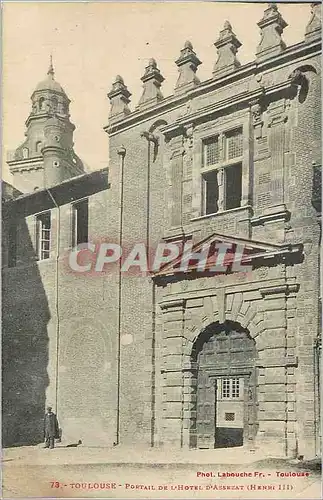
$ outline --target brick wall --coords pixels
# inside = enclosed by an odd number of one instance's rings
[[[202,331],[211,323],[237,322],[250,333],[257,347],[256,414],[257,437],[254,444],[278,455],[314,454],[317,439],[314,427],[316,397],[313,379],[313,343],[318,331],[318,261],[319,229],[311,202],[313,161],[319,161],[319,77],[308,66],[318,69],[318,63],[312,55],[302,53],[299,61],[295,55],[264,68],[260,78],[249,68],[244,75],[231,77],[222,84],[210,82],[200,89],[145,110],[140,109],[109,128],[109,189],[89,196],[89,233],[91,241],[104,240],[120,244],[127,255],[135,243],[145,243],[152,250],[161,239],[181,239],[183,232],[197,241],[216,233],[275,244],[304,243],[304,259],[295,263],[280,261],[259,265],[249,275],[235,274],[154,283],[151,278],[120,273],[117,265],[111,272],[96,276],[72,274],[66,267],[66,256],[71,244],[71,205],[64,201],[59,210],[51,206],[53,221],[52,255],[50,260],[36,263],[34,259],[34,211],[20,221],[18,266],[4,272],[4,370],[6,443],[13,444],[17,432],[19,442],[36,442],[44,405],[49,402],[55,407],[66,439],[100,444],[191,445],[196,380],[190,370],[192,347]],[[201,141],[212,132],[244,126],[243,202],[240,208],[204,217],[201,212]],[[308,81],[308,90],[288,84],[289,74],[300,66]],[[248,100],[236,105],[235,97],[259,91],[257,106]],[[24,413],[31,407],[26,430],[12,411],[17,407]],[[158,140],[158,148],[147,141],[142,132],[152,132]],[[22,367],[16,370],[11,359],[12,351]],[[262,102],[261,86],[270,88]],[[56,263],[56,247],[61,256]],[[40,341],[39,349],[32,343]]]

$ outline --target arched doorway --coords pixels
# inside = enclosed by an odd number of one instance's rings
[[[255,362],[257,354],[255,343],[246,329],[242,328],[238,323],[226,322],[224,324],[212,323],[198,337],[193,345],[192,360],[196,375],[196,398],[195,418],[192,427],[195,434],[195,443],[198,448],[220,448],[235,447],[245,445],[252,447],[257,431],[257,401],[256,386],[257,376]]]

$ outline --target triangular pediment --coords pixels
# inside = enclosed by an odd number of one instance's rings
[[[155,277],[169,276],[189,273],[202,272],[218,274],[232,272],[236,272],[244,266],[251,266],[256,260],[271,259],[281,256],[282,258],[287,255],[298,254],[302,254],[302,245],[298,244],[294,245],[289,244],[279,245],[253,240],[234,237],[217,233],[213,234],[197,242],[193,243],[192,238],[189,237],[169,243],[171,245],[177,245],[180,249],[177,257],[161,266],[159,271],[154,273]],[[199,255],[204,255],[200,259]]]

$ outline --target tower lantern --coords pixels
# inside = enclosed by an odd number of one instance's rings
[[[32,108],[26,122],[26,139],[10,156],[8,163],[11,172],[22,185],[25,180],[28,184],[28,190],[36,188],[50,187],[76,175],[80,174],[84,171],[83,164],[73,150],[73,133],[76,127],[70,120],[69,110],[70,100],[61,85],[56,81],[52,57],[50,55],[50,62],[46,78],[37,85],[31,96]]]

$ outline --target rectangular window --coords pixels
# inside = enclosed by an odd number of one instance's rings
[[[240,397],[240,382],[239,378],[232,378],[230,379],[222,379],[222,389],[221,394],[223,399],[235,399]]]
[[[232,398],[239,398],[240,394],[240,382],[238,378],[235,378],[231,380],[232,389],[231,392]]]
[[[205,140],[203,145],[204,147],[204,166],[209,166],[214,165],[218,163],[220,159],[220,155],[219,138],[218,136]]]
[[[209,167],[207,172],[202,173],[202,183],[203,189],[202,196],[203,202],[202,207],[202,211],[204,215],[216,213],[220,210],[228,210],[240,207],[242,194],[242,171],[243,137],[242,128],[239,128],[223,133],[203,141],[203,170]],[[218,184],[217,175],[220,168],[223,172],[222,180]]]
[[[42,260],[50,258],[51,229],[51,212],[46,212],[36,216],[36,248],[37,256],[38,260]]]
[[[210,214],[218,212],[218,188],[217,175],[217,171],[212,171],[203,175],[204,207],[204,214]]]
[[[88,199],[84,199],[72,205],[72,247],[76,246],[79,244],[88,242]]]
[[[243,137],[241,129],[236,129],[225,134],[225,158],[228,160],[234,159],[242,156],[243,152]]]
[[[242,164],[227,166],[224,170],[224,209],[227,210],[239,207],[241,203],[242,187]]]
[[[222,382],[222,398],[230,398],[230,379],[223,379]]]

